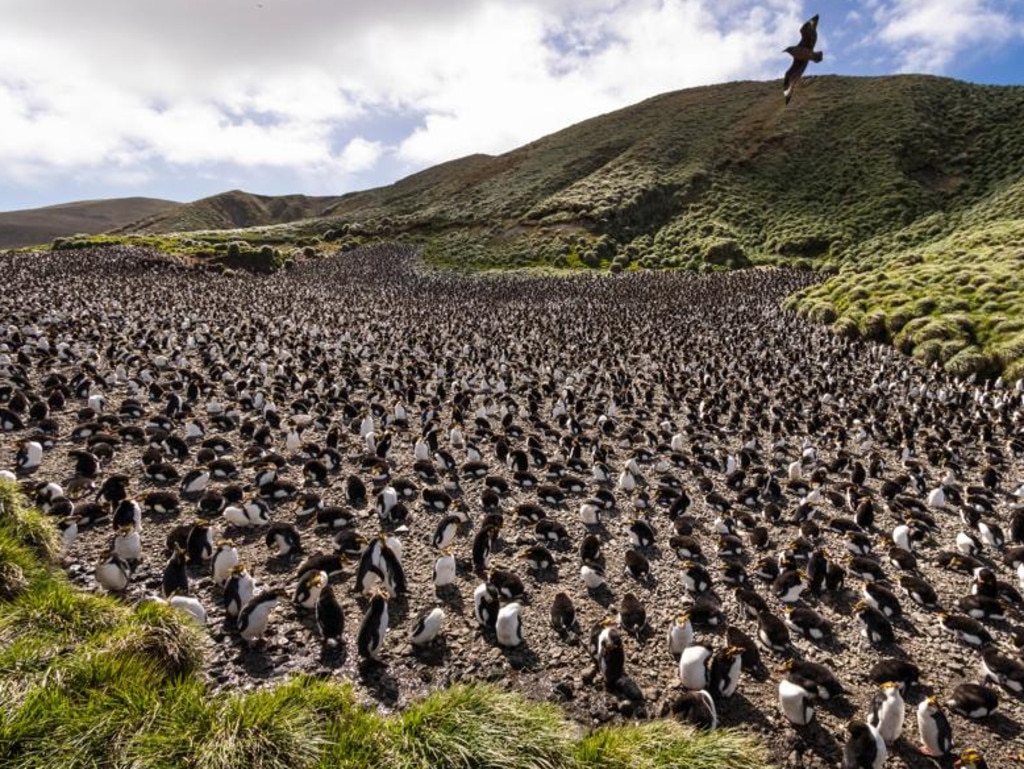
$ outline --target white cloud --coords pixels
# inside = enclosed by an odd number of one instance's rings
[[[898,50],[903,71],[943,72],[960,55],[977,56],[977,45],[992,50],[1014,38],[1024,36],[1024,25],[1013,14],[1012,7],[996,0],[893,0],[893,2],[881,5],[874,11],[874,18],[880,28],[878,38]]]
[[[779,77],[788,62],[779,50],[792,43],[807,12],[801,0],[394,0],[378,3],[353,0],[0,0],[0,209],[5,207],[4,190],[51,187],[58,197],[62,180],[91,177],[126,189],[134,182],[156,190],[163,175],[173,171],[175,178],[216,176],[280,187],[311,183],[320,192],[334,192],[391,181],[382,177],[472,153],[505,151],[575,122],[665,91],[731,79]],[[885,51],[897,50],[905,67],[942,70],[960,50],[996,42],[1019,28],[1005,23],[1014,0],[865,0],[855,5],[847,23],[873,21]],[[841,58],[828,51],[826,68]],[[823,16],[822,43],[831,29]]]

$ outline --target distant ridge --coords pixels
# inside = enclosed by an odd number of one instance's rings
[[[141,197],[129,197],[117,199],[79,201],[39,208],[0,213],[0,249],[48,244],[55,238],[81,233],[86,234],[100,234],[143,218],[164,216],[171,213],[183,204],[173,201]]]

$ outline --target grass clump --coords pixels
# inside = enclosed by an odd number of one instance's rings
[[[768,765],[767,751],[752,737],[739,731],[726,729],[712,732],[703,732],[673,721],[656,721],[649,723],[602,728],[582,739],[576,747],[575,756],[576,765],[582,769],[706,769],[721,767],[731,769],[762,769]]]

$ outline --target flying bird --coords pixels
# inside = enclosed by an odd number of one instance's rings
[[[784,81],[784,93],[786,105],[790,102],[794,88],[803,75],[809,61],[821,62],[824,54],[820,51],[814,51],[814,47],[817,41],[817,25],[820,16],[816,14],[803,24],[800,31],[801,39],[799,45],[787,47],[783,52],[788,53],[794,58],[792,64],[785,74]]]

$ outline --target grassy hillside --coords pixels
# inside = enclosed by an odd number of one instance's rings
[[[15,248],[49,243],[55,238],[79,233],[96,234],[124,226],[143,218],[165,216],[181,206],[178,202],[157,199],[135,197],[129,198],[75,202],[41,208],[0,213],[0,249]]]
[[[264,196],[234,190],[182,205],[174,210],[139,219],[125,224],[116,231],[123,233],[141,233],[154,234],[208,230],[221,230],[256,227],[286,223],[319,216],[337,201],[337,197],[314,197],[302,195]]]
[[[750,736],[728,729],[703,735],[671,720],[586,731],[567,721],[559,708],[488,686],[458,685],[440,691],[388,717],[358,704],[350,687],[333,681],[302,678],[259,691],[212,692],[200,676],[207,637],[165,605],[149,602],[134,607],[72,588],[57,567],[57,539],[51,521],[26,506],[14,486],[0,480],[0,763],[4,767],[130,767],[145,769],[177,767],[291,769],[357,769],[386,766],[398,769],[489,767],[512,769],[651,769],[720,766],[743,769],[765,766],[767,753]]]

